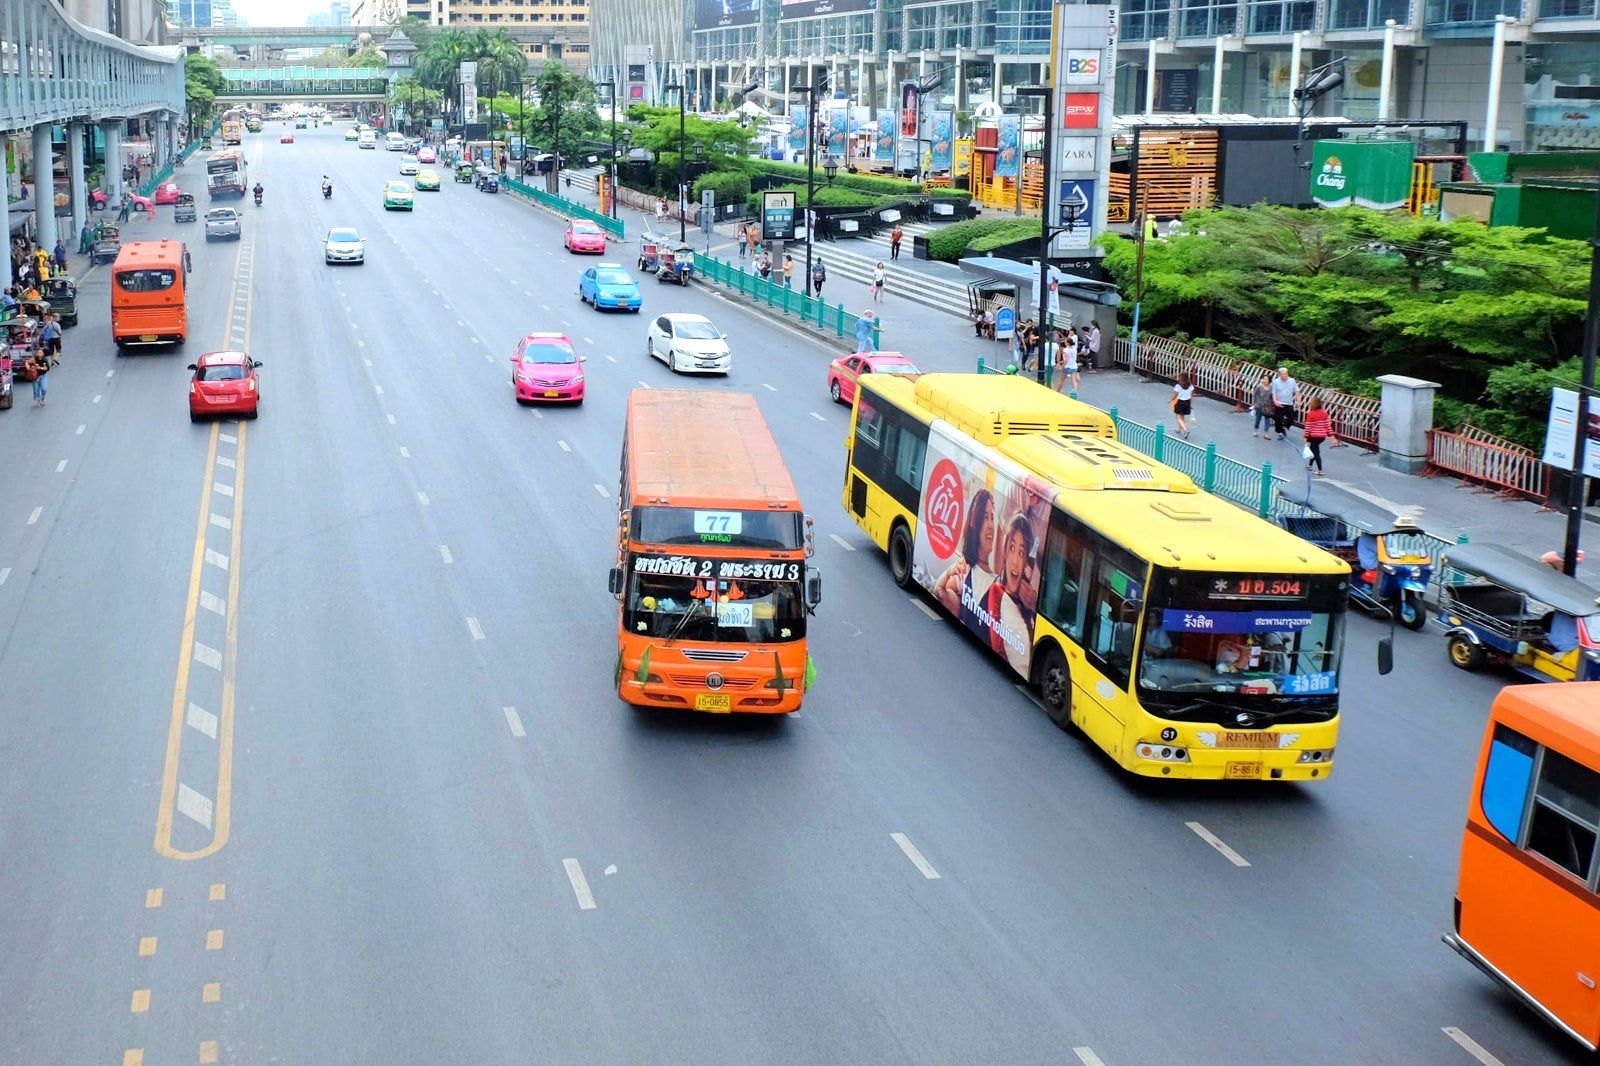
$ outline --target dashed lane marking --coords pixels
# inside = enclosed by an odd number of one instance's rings
[[[189,703],[187,708],[186,723],[189,727],[195,729],[213,740],[216,738],[218,721],[217,716],[193,703]]]
[[[830,538],[838,544],[844,550],[852,552],[856,550],[856,548],[837,534],[829,534]]]
[[[29,517],[26,524],[31,525],[36,524],[42,515],[42,507],[35,507]]]
[[[225,600],[209,592],[202,590],[199,597],[199,607],[221,616],[227,616],[227,606]]]
[[[4,585],[8,579],[12,569],[9,566],[4,568],[0,568],[0,586]]]
[[[86,429],[86,424],[80,424],[75,431],[75,435],[83,435]]]
[[[218,482],[213,484],[213,490],[221,495],[232,498],[235,494],[234,489],[232,485]]]
[[[940,875],[908,838],[904,833],[896,832],[890,834],[892,838],[906,856],[918,869],[926,879],[933,880],[940,879]]]
[[[918,595],[911,595],[909,598],[913,605],[932,620],[938,621],[939,617],[938,613]]]
[[[59,461],[55,472],[63,472],[66,468],[68,464],[68,460],[64,459]]]
[[[521,738],[527,736],[520,716],[514,707],[506,706],[501,709],[505,716],[511,733],[514,737]]]
[[[609,498],[610,496],[609,492],[605,486],[597,483],[593,486],[602,498]]]
[[[206,564],[214,566],[225,571],[229,569],[230,561],[228,556],[208,548],[204,552],[204,560]]]
[[[1084,1066],[1105,1066],[1102,1060],[1097,1056],[1093,1050],[1087,1047],[1079,1047],[1072,1050]]]
[[[402,458],[410,458],[410,453],[408,448],[404,446],[399,446],[399,452]]]
[[[1442,1028],[1443,1033],[1484,1066],[1503,1066],[1500,1060],[1476,1042],[1459,1028],[1451,1026]]]
[[[223,529],[231,529],[232,525],[232,519],[226,516],[213,513],[209,517],[210,524]]]
[[[447,565],[453,564],[453,556],[449,548],[445,545],[439,545],[439,550],[443,563]]]
[[[224,456],[218,456],[216,460],[217,465],[229,468],[236,468],[236,463],[234,459]]]
[[[212,799],[179,782],[176,803],[177,811],[209,830],[212,826],[214,810]]]
[[[469,616],[466,621],[469,631],[473,639],[480,641],[485,639],[484,631],[476,618]]]
[[[1200,823],[1196,821],[1190,821],[1185,823],[1193,832],[1204,840],[1225,857],[1234,865],[1241,868],[1250,867],[1250,863]]]
[[[426,493],[418,490],[417,495],[420,506],[429,506],[429,499]]]
[[[390,424],[396,424],[396,417],[392,414],[388,414],[387,419]]]
[[[809,413],[813,418],[820,422],[826,422],[827,420],[825,417],[817,412],[814,411]]]
[[[559,439],[556,442],[560,449],[566,452],[570,452],[571,448],[565,440]]]
[[[767,383],[762,383],[763,387],[772,392],[776,392],[779,390],[774,386]]]
[[[193,659],[201,664],[218,670],[222,668],[222,655],[220,651],[197,641],[193,645]]]
[[[101,394],[97,394],[92,398],[92,403],[96,404],[100,403],[103,398]]]
[[[114,376],[116,370],[108,370],[106,374],[106,378],[110,378]]]
[[[581,910],[595,909],[596,904],[578,860],[574,858],[563,859],[563,865],[578,901]]]

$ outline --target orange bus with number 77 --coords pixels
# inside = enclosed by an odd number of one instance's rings
[[[798,709],[816,674],[807,651],[806,624],[821,600],[821,577],[808,564],[814,549],[811,519],[805,515],[783,460],[753,396],[709,391],[637,389],[630,395],[620,466],[617,565],[610,572],[609,588],[620,604],[615,682],[620,699],[639,706],[712,712],[788,713]]]

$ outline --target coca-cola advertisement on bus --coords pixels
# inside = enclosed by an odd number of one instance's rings
[[[938,423],[932,426],[924,468],[926,473],[913,558],[913,578],[1025,678],[1030,675],[1034,625],[1040,583],[1039,562],[1053,495],[1052,486],[1000,456],[978,454],[971,444]]]

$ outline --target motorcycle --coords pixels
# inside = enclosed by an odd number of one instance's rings
[[[1344,559],[1352,568],[1348,592],[1353,603],[1381,615],[1390,616],[1407,629],[1420,630],[1426,625],[1428,614],[1425,597],[1434,573],[1430,547],[1415,519],[1393,513],[1335,485],[1319,482],[1312,484],[1288,483],[1279,487],[1279,496],[1295,513],[1279,513],[1276,521],[1288,531]]]
[[[332,193],[332,189],[331,184],[325,184],[322,187],[322,194],[325,200],[327,199],[331,199]]]
[[[263,192],[259,189],[254,192],[254,202],[257,207],[261,206],[263,198]]]

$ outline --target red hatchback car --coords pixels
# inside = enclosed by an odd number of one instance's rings
[[[831,399],[836,403],[853,404],[858,380],[862,375],[870,373],[888,373],[904,375],[917,375],[922,371],[905,356],[894,352],[869,352],[854,354],[837,358],[830,363],[828,373],[828,387]]]
[[[582,252],[604,254],[606,250],[606,236],[598,225],[589,221],[575,220],[570,222],[565,230],[564,243],[568,250],[575,253]]]
[[[235,414],[251,419],[257,418],[260,398],[257,370],[263,363],[251,359],[246,353],[234,351],[206,353],[187,368],[193,371],[189,392],[190,421],[198,421],[204,416]]]
[[[182,191],[176,181],[165,181],[158,185],[153,196],[154,202],[159,205],[174,204]]]
[[[585,396],[585,379],[582,367],[585,358],[576,354],[568,337],[564,333],[527,333],[518,344],[511,358],[516,399],[519,404],[537,400],[576,403],[581,404]]]

